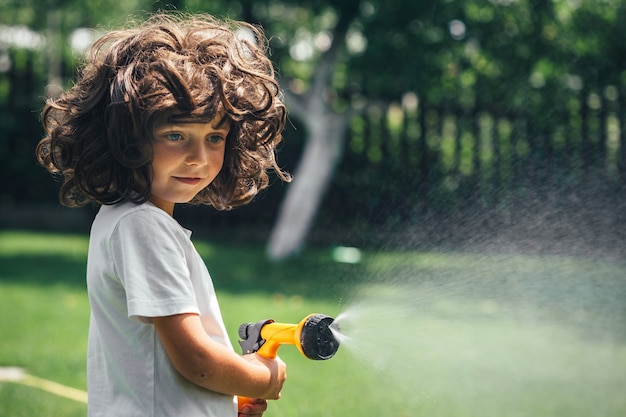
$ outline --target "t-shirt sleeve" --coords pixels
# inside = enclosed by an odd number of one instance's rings
[[[110,246],[117,274],[126,292],[128,316],[149,323],[151,318],[186,313],[199,313],[182,242],[185,238],[180,227],[164,214],[156,213],[150,210],[143,210],[134,212],[121,219],[111,236]]]

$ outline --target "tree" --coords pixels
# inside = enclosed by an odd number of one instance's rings
[[[337,68],[349,52],[346,45],[351,27],[360,16],[359,1],[345,1],[334,9],[328,4],[319,5],[313,10],[335,23],[331,27],[311,28],[317,32],[301,33],[303,39],[292,45],[294,58],[306,59],[313,51],[308,49],[317,43],[321,50],[316,64],[308,77],[301,77],[296,68],[290,83],[283,86],[286,102],[291,114],[301,121],[308,134],[301,160],[294,174],[294,180],[282,204],[277,221],[269,240],[269,255],[275,259],[282,259],[294,253],[301,247],[312,224],[317,210],[337,164],[340,159],[351,113],[348,108],[338,109],[338,89],[333,87],[336,83]],[[309,19],[309,24],[315,23],[315,19]],[[298,6],[291,12],[298,13]],[[320,18],[322,26],[327,24]],[[305,48],[299,52],[297,48]]]
[[[427,65],[415,66],[417,59],[406,51],[412,44],[408,38],[410,26],[419,15],[437,3],[421,4],[396,1],[379,2],[374,1],[345,0],[341,2],[318,1],[308,8],[300,7],[298,2],[273,2],[264,7],[245,2],[246,16],[253,16],[272,34],[279,33],[279,63],[284,83],[285,99],[292,115],[301,121],[307,131],[308,137],[301,160],[294,175],[294,179],[281,206],[278,219],[271,235],[268,248],[270,256],[275,259],[282,259],[298,251],[304,242],[341,155],[349,122],[353,115],[364,110],[370,101],[396,99],[417,83],[414,68],[419,68],[426,74],[431,67]],[[405,56],[406,64],[390,68],[388,63],[397,63],[399,56]],[[291,61],[280,59],[286,55],[289,50]],[[289,20],[294,26],[289,27],[284,23]],[[366,31],[365,27],[379,30]],[[372,45],[368,45],[370,34]]]
[[[280,34],[281,42],[275,45],[283,78],[288,106],[307,129],[308,140],[293,183],[289,188],[269,243],[269,252],[275,258],[283,258],[297,251],[304,241],[342,151],[348,122],[353,115],[378,102],[399,101],[406,92],[416,92],[422,106],[432,103],[453,107],[464,106],[470,113],[475,108],[489,109],[496,115],[507,116],[518,113],[530,118],[531,154],[551,152],[544,139],[556,128],[550,115],[560,112],[577,88],[575,82],[565,89],[569,80],[581,77],[616,81],[621,58],[623,28],[616,16],[624,16],[624,4],[620,0],[571,2],[564,0],[476,0],[454,1],[345,0],[340,2],[316,1],[306,8],[293,1],[274,1],[265,7],[243,2],[246,15],[261,22],[270,34]],[[476,143],[474,160],[479,161],[480,145]]]

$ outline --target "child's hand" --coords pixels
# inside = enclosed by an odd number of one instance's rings
[[[246,397],[238,396],[238,417],[247,417],[256,416],[260,417],[267,408],[267,400],[259,399],[254,399]]]
[[[256,353],[252,354],[246,355],[242,357],[252,364],[263,367],[269,370],[270,377],[266,389],[266,393],[262,398],[275,400],[280,398],[282,388],[286,378],[286,364],[278,357],[272,359],[266,358]]]

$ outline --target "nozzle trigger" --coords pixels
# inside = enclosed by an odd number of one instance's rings
[[[240,325],[238,332],[240,338],[239,343],[242,349],[242,354],[249,354],[257,352],[266,341],[261,336],[261,330],[264,325],[275,322],[271,319],[266,320],[263,320],[256,323],[244,323]]]

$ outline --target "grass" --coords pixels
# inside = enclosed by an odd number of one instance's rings
[[[266,416],[426,416],[430,417],[621,416],[626,412],[626,263],[585,259],[426,252],[364,253],[360,264],[336,263],[330,250],[311,250],[294,260],[275,264],[266,259],[263,248],[252,245],[219,245],[203,240],[196,243],[215,280],[225,321],[234,343],[239,323],[270,318],[285,322],[297,322],[312,311],[337,316],[347,336],[335,358],[317,363],[303,358],[292,345],[280,348],[279,354],[288,365],[288,380],[281,400],[271,404]],[[86,389],[85,357],[89,310],[84,279],[87,236],[0,232],[0,366],[21,366],[31,374],[81,389]],[[0,416],[85,416],[86,405],[15,383],[0,382]]]

